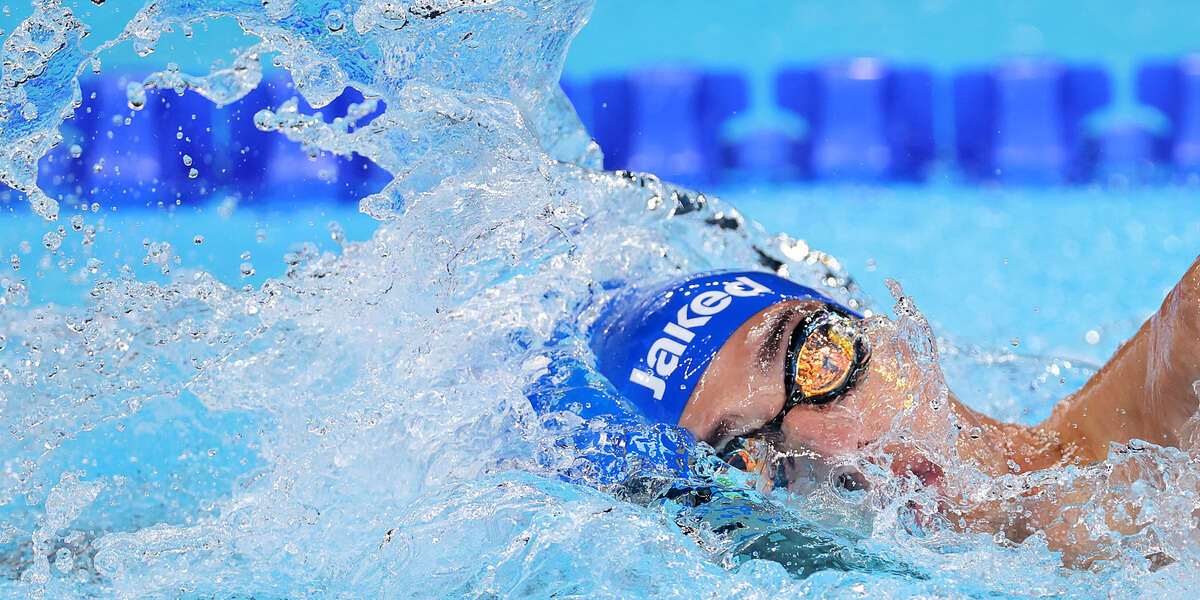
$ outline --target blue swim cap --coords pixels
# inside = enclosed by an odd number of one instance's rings
[[[597,369],[652,422],[677,423],[696,384],[710,362],[725,342],[742,324],[767,307],[786,300],[810,299],[832,302],[819,292],[773,274],[749,271],[723,271],[698,274],[668,284],[647,289],[630,289],[615,297],[592,328],[591,347],[597,358]]]

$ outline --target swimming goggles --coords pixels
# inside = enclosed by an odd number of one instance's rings
[[[780,435],[783,421],[787,413],[798,405],[825,405],[838,400],[853,387],[868,363],[869,353],[865,335],[861,330],[861,320],[835,305],[826,305],[807,316],[792,332],[785,358],[785,401],[779,413],[762,427],[740,437],[764,437],[769,439]]]
[[[861,321],[839,307],[827,305],[811,314],[793,330],[785,360],[785,386],[786,400],[781,412],[775,419],[780,421],[789,410],[800,404],[823,405],[838,399],[854,385],[869,360],[869,352],[865,335],[861,330]]]
[[[728,441],[718,452],[718,457],[735,468],[749,472],[761,471],[773,461],[792,458],[813,459],[814,455],[807,450],[780,452],[773,444],[782,436],[782,422],[789,411],[801,404],[824,405],[838,400],[854,386],[869,361],[869,350],[860,320],[839,307],[827,305],[810,314],[793,330],[785,357],[785,402],[779,413],[762,427]],[[777,477],[783,472],[777,468],[775,472]]]

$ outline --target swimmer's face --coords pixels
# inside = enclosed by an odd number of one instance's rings
[[[782,438],[775,443],[787,450],[810,450],[830,459],[845,457],[881,439],[899,421],[917,436],[948,430],[951,410],[927,410],[929,396],[938,392],[942,375],[929,362],[919,360],[912,347],[896,334],[895,328],[885,317],[875,317],[860,324],[870,350],[870,359],[851,387],[833,401],[823,404],[799,404],[787,412],[782,422]],[[785,405],[785,361],[792,332],[806,317],[825,306],[821,301],[787,301],[768,307],[737,329],[713,359],[694,391],[678,423],[716,447],[737,436],[751,434],[776,417]],[[936,466],[909,464],[903,468],[925,480],[935,477]],[[907,453],[903,448],[889,448],[889,452],[898,458]]]

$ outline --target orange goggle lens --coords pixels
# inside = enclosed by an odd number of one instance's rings
[[[809,334],[796,354],[794,369],[794,383],[805,397],[819,396],[833,391],[846,383],[855,367],[855,354],[854,341],[834,330],[830,324],[824,324]]]
[[[812,315],[794,331],[787,357],[786,373],[787,401],[785,409],[800,403],[820,404],[831,401],[852,384],[856,374],[866,362],[867,349],[850,317],[830,310],[822,310]]]

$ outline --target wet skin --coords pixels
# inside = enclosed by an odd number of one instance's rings
[[[1102,460],[1108,455],[1110,444],[1139,439],[1165,446],[1187,447],[1191,438],[1200,441],[1200,426],[1194,418],[1198,401],[1192,384],[1200,378],[1200,260],[1193,264],[1156,313],[1081,390],[1059,402],[1050,418],[1036,426],[1002,423],[964,406],[947,389],[932,352],[913,349],[914,339],[882,315],[861,323],[872,353],[866,371],[844,396],[826,405],[798,405],[787,413],[782,424],[782,438],[773,442],[781,450],[807,450],[820,456],[829,465],[851,462],[868,447],[892,457],[887,465],[895,475],[913,479],[947,494],[943,477],[946,465],[937,464],[930,456],[956,456],[992,476]],[[777,415],[784,405],[784,360],[791,330],[822,303],[814,301],[788,301],[768,307],[740,327],[724,344],[696,386],[678,423],[717,448],[733,437],[754,432]],[[983,506],[972,512],[969,528],[998,529],[1019,540],[1036,528],[1047,532],[1054,547],[1055,532],[1045,528],[1057,512],[1057,504],[1034,505],[1027,516],[1015,519]],[[907,431],[901,443],[896,431]]]
[[[979,427],[978,435],[959,437],[956,451],[994,476],[1009,471],[1007,460],[1019,457],[1026,469],[1052,466],[1065,454],[1053,432],[998,422],[972,410],[947,393],[940,408],[934,410],[928,403],[941,395],[942,379],[935,365],[923,365],[905,339],[882,317],[873,317],[863,325],[872,354],[865,372],[847,393],[834,402],[818,405],[800,404],[787,413],[783,421],[783,439],[775,443],[782,450],[810,450],[834,462],[877,442],[896,427],[906,427],[926,443],[957,424],[964,428]],[[824,305],[815,301],[789,301],[770,306],[745,323],[727,340],[698,383],[678,423],[717,448],[733,437],[753,432],[776,415],[784,407],[784,363],[790,331],[813,311]],[[913,474],[931,484],[941,469],[925,460],[921,453],[899,446],[888,448],[898,474]]]

